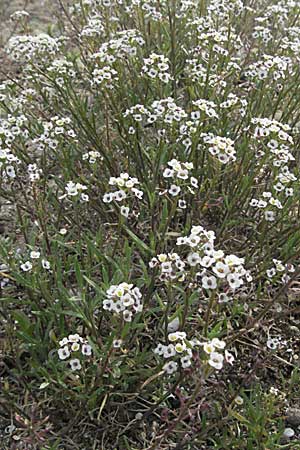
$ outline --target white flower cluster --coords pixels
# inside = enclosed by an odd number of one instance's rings
[[[278,274],[281,274],[281,280],[283,283],[287,283],[290,279],[290,275],[287,274],[289,273],[293,273],[295,272],[295,268],[293,264],[289,263],[283,264],[281,260],[273,259],[274,267],[271,268],[266,271],[267,276],[269,279],[273,279],[273,278],[278,276]]]
[[[89,201],[89,197],[87,193],[81,192],[87,190],[87,186],[82,184],[78,182],[69,181],[66,185],[65,188],[66,193],[59,197],[60,200],[69,197],[67,198],[79,197],[82,202],[87,202]]]
[[[95,68],[93,71],[92,75],[93,77],[91,81],[91,86],[100,86],[105,87],[109,89],[113,89],[113,85],[115,81],[118,81],[118,73],[116,70],[109,66],[105,66],[101,68]]]
[[[192,102],[192,104],[196,109],[197,107],[196,111],[191,112],[191,119],[197,121],[200,119],[201,115],[200,111],[205,112],[207,116],[211,117],[218,118],[218,115],[215,108],[216,108],[216,104],[214,102],[203,99],[199,99],[197,100]]]
[[[28,138],[29,134],[27,129],[25,127],[28,121],[27,117],[22,114],[21,115],[15,116],[8,115],[5,119],[0,117],[0,147],[3,148],[3,146],[8,147],[15,141],[17,137]]]
[[[209,151],[212,156],[216,156],[221,163],[225,164],[231,161],[236,161],[236,152],[234,146],[234,141],[226,137],[216,136],[211,133],[201,133],[201,137],[202,137],[205,144],[209,145]]]
[[[157,122],[159,120],[165,124],[172,125],[179,122],[188,117],[187,113],[179,106],[175,102],[173,98],[169,97],[161,100],[156,100],[151,104],[150,108],[147,108],[143,105],[138,104],[126,110],[123,116],[125,117],[130,116],[134,121],[138,122],[142,122],[143,120],[148,124]]]
[[[137,52],[137,48],[143,46],[145,42],[143,38],[137,30],[134,29],[117,32],[115,37],[107,42],[103,43],[100,47],[98,51],[92,55],[92,59],[96,59],[104,63],[112,64],[119,59],[126,59],[132,56],[136,56]]]
[[[257,25],[256,27],[255,25],[252,35],[255,39],[263,39],[261,40],[265,43],[268,43],[272,38],[272,33],[270,29],[261,25]]]
[[[172,184],[167,191],[170,195],[174,197],[178,195],[182,190],[185,186],[188,180],[187,188],[190,193],[195,194],[194,189],[198,189],[198,182],[196,178],[191,176],[189,172],[193,169],[193,163],[189,162],[181,162],[176,159],[173,159],[167,163],[169,167],[164,170],[163,175],[164,178],[175,180],[177,184]],[[179,200],[179,206],[182,210],[186,208],[186,204],[185,200]]]
[[[198,344],[197,340],[187,340],[185,332],[181,332],[177,331],[168,335],[168,339],[171,344],[166,345],[160,344],[154,349],[154,353],[164,358],[170,360],[164,364],[163,369],[168,375],[170,375],[177,371],[180,366],[185,369],[191,366],[192,362],[192,357],[193,355],[192,350],[194,346]]]
[[[145,18],[150,19],[154,21],[160,21],[164,18],[161,12],[157,10],[156,5],[157,7],[157,4],[155,0],[132,0],[131,5],[125,7],[127,12],[130,14],[133,12],[135,7],[140,7],[143,12],[145,16]],[[165,0],[164,0],[161,3],[162,6],[165,2]]]
[[[152,268],[159,267],[160,273],[159,279],[162,281],[169,281],[173,280],[180,281],[184,281],[185,277],[185,273],[184,269],[186,265],[184,261],[180,257],[177,253],[169,253],[167,254],[163,253],[152,258],[149,263],[149,267]]]
[[[48,58],[51,55],[55,55],[59,51],[60,45],[60,40],[53,38],[47,34],[42,33],[35,36],[27,35],[14,36],[9,40],[6,51],[12,59],[18,60],[25,60],[29,61],[36,56],[40,56],[47,55]]]
[[[10,15],[10,19],[13,21],[18,21],[23,19],[27,19],[30,16],[28,12],[24,10],[19,10],[17,11],[16,11]]]
[[[43,133],[38,137],[32,140],[32,143],[38,151],[43,151],[48,148],[54,150],[57,148],[62,138],[65,140],[76,137],[75,131],[71,127],[71,119],[67,117],[54,116],[47,122],[42,122],[43,129]]]
[[[169,359],[169,361],[163,365],[163,370],[169,375],[171,375],[178,370],[179,366],[183,369],[189,368],[192,364],[193,350],[197,347],[202,347],[204,351],[203,363],[207,363],[216,370],[221,370],[225,360],[227,363],[232,364],[234,360],[233,356],[229,351],[225,350],[225,356],[222,352],[226,346],[225,342],[217,338],[213,338],[210,342],[201,342],[197,339],[187,340],[185,332],[178,331],[169,334],[168,339],[170,343],[167,345],[160,344],[154,349],[154,353],[161,356],[165,359]]]
[[[98,151],[90,151],[82,155],[82,160],[86,160],[91,164],[95,164],[97,160],[103,160],[103,158]]]
[[[254,78],[258,77],[259,79],[263,80],[271,76],[273,80],[285,79],[287,72],[292,70],[292,62],[289,57],[269,55],[263,55],[264,59],[250,65],[249,66],[249,70],[245,71],[245,76],[250,78]]]
[[[128,173],[121,173],[119,177],[111,177],[109,181],[109,185],[117,187],[118,189],[117,191],[105,193],[103,197],[103,203],[111,203],[112,201],[121,202],[126,199],[132,194],[138,199],[141,200],[143,197],[143,191],[139,190],[135,186],[140,184],[137,178],[133,177],[130,177]],[[121,206],[120,212],[124,217],[128,217],[130,210],[129,206]]]
[[[293,144],[293,138],[287,133],[292,128],[287,124],[283,124],[274,119],[273,120],[266,118],[252,118],[251,121],[252,124],[256,125],[254,132],[254,138],[263,138],[271,136],[275,136],[282,141],[288,142]]]
[[[88,18],[87,23],[83,28],[79,35],[81,38],[88,37],[95,37],[99,36],[103,33],[104,29],[104,28],[101,16],[95,15],[93,16]]]
[[[208,78],[207,71],[207,70],[201,62],[199,62],[199,59],[194,58],[192,59],[188,59],[186,62],[184,71],[185,75],[189,80],[190,78],[192,82],[196,82],[200,85],[198,86],[204,87],[207,82],[207,86],[213,87],[217,83],[218,79],[217,75],[213,74],[211,74]]]
[[[41,258],[41,252],[38,250],[32,250],[29,255],[30,259],[20,264],[20,267],[23,272],[29,272],[33,269],[37,262],[40,262],[42,267],[46,270],[50,270],[51,266],[49,261],[45,258]]]
[[[30,181],[33,182],[37,181],[39,180],[42,173],[42,170],[38,168],[37,164],[33,163],[35,164],[29,164],[27,167],[28,176]]]
[[[278,209],[282,209],[283,207],[282,203],[277,199],[273,197],[271,192],[267,191],[266,191],[261,194],[263,198],[259,200],[254,198],[251,199],[250,204],[251,207],[255,207],[259,209],[264,209],[270,206],[270,205]],[[270,222],[275,221],[276,216],[274,211],[270,210],[265,210],[264,214],[265,216],[265,220],[270,221]]]
[[[14,155],[12,154],[10,149],[6,148],[2,149],[0,147],[0,172],[4,179],[14,179],[16,176],[16,165],[20,164],[20,160]]]
[[[124,282],[118,285],[113,285],[106,291],[107,297],[103,302],[103,309],[122,315],[124,321],[128,322],[132,321],[133,314],[143,311],[142,299],[142,295],[138,287],[134,286],[135,285]]]
[[[155,79],[157,78],[164,83],[168,83],[171,79],[171,75],[169,73],[169,59],[162,55],[157,54],[153,52],[149,57],[144,59],[144,64],[142,68],[142,74],[147,74],[150,78]]]
[[[72,371],[80,370],[82,368],[81,363],[79,357],[85,356],[87,357],[92,355],[92,347],[88,344],[88,340],[83,338],[79,334],[75,334],[63,338],[59,343],[60,347],[58,350],[58,355],[60,360],[65,360],[69,358],[73,354],[75,354],[76,358],[73,358],[68,361],[70,365]]]
[[[187,255],[187,263],[192,267],[199,265],[203,270],[196,275],[201,277],[202,287],[207,290],[213,290],[218,288],[220,284],[225,284],[226,289],[236,290],[244,284],[244,278],[246,277],[247,281],[251,281],[251,277],[244,267],[244,258],[240,258],[232,254],[226,256],[222,250],[215,250],[214,245],[215,235],[213,231],[207,231],[201,226],[193,226],[190,235],[177,238],[177,245],[187,245],[194,250]]]
[[[61,57],[63,58],[53,60],[49,66],[47,68],[47,72],[52,75],[55,79],[55,81],[59,86],[63,86],[65,82],[65,77],[69,78],[74,79],[76,72],[75,72],[73,64],[64,57]]]
[[[280,48],[284,50],[288,49],[290,51],[296,55],[296,57],[298,57],[300,52],[300,28],[298,27],[291,27],[286,30],[286,33],[290,36],[284,36],[280,44]]]
[[[201,343],[201,344],[205,353],[209,358],[207,361],[210,366],[217,370],[221,370],[223,368],[224,360],[231,365],[233,363],[234,359],[233,355],[229,351],[225,350],[225,356],[221,353],[224,349],[226,345],[225,342],[217,338],[213,338],[210,342]]]

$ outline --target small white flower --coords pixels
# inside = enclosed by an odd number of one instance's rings
[[[21,264],[21,266],[20,266],[23,271],[26,272],[30,271],[32,268],[33,267],[31,262],[29,261],[24,262],[26,263]]]
[[[122,206],[121,205],[120,211],[121,215],[122,215],[127,218],[128,218],[130,209],[128,208],[130,207]]]
[[[274,268],[272,268],[266,271],[267,275],[269,278],[273,278],[276,274],[276,269]]]
[[[185,356],[180,359],[180,360],[182,368],[187,368],[191,366],[191,358],[189,356]]]
[[[215,352],[213,352],[210,354],[210,358],[208,362],[210,366],[214,367],[217,371],[218,370],[222,369],[223,365],[224,358],[222,354]]]
[[[173,344],[169,344],[168,346],[164,346],[163,352],[163,356],[166,358],[168,358],[173,357],[176,353],[176,352],[175,348]]]
[[[72,371],[79,370],[82,368],[81,364],[79,360],[79,359],[76,358],[69,361],[71,368]]]
[[[232,289],[234,290],[240,287],[243,283],[242,279],[237,275],[239,274],[231,273],[227,275],[227,280],[231,288]]]
[[[229,273],[229,269],[228,265],[225,264],[220,261],[219,260],[213,268],[213,272],[219,277],[217,278],[225,278],[228,273]]]
[[[173,184],[172,184],[169,189],[168,192],[173,196],[177,196],[181,190],[181,188],[180,187]]]
[[[71,346],[71,351],[75,352],[79,350],[80,348],[80,346],[78,342],[74,342]]]
[[[172,361],[169,361],[171,362],[167,362],[163,367],[163,370],[170,375],[174,373],[177,369],[178,368],[178,364],[176,362]]]
[[[163,177],[166,178],[174,177],[173,176],[174,174],[174,170],[172,170],[168,168],[166,168],[163,173]]]
[[[264,212],[265,216],[265,220],[268,221],[275,221],[275,213],[272,211],[266,211]]]
[[[217,285],[217,281],[215,277],[213,276],[204,276],[202,279],[202,287],[205,289],[216,289]]]
[[[42,267],[47,270],[49,270],[51,266],[50,267],[50,262],[44,259],[42,259]]]
[[[113,347],[116,348],[120,348],[122,344],[123,341],[120,339],[115,339],[113,342]]]
[[[200,263],[201,258],[200,257],[198,253],[190,253],[187,258],[187,263],[188,261],[189,265],[193,267]]]
[[[126,322],[131,322],[132,320],[132,312],[130,311],[127,310],[123,311],[123,317]]]
[[[63,338],[60,342],[59,340],[59,344],[61,347],[67,345],[69,343],[68,338],[64,337],[66,338]]]
[[[40,256],[40,252],[38,251],[31,251],[30,254],[30,258],[34,259],[38,259]]]
[[[238,395],[238,396],[235,397],[234,402],[238,405],[240,406],[243,405],[244,401],[242,397]]]
[[[109,203],[113,201],[113,196],[111,192],[109,192],[103,195],[103,203]]]
[[[77,342],[82,340],[82,338],[78,335],[80,334],[73,334],[75,335],[70,334],[68,337],[69,342]]]
[[[66,359],[70,356],[70,352],[68,347],[67,345],[63,347],[58,350],[58,355],[61,360],[65,360]]]
[[[234,357],[229,351],[225,350],[225,361],[231,365],[232,365],[234,361]]]
[[[212,345],[216,348],[220,349],[224,349],[226,345],[227,344],[223,341],[217,338],[213,338],[211,342]]]
[[[90,356],[92,353],[92,347],[88,344],[83,344],[82,347],[81,351],[83,355]]]

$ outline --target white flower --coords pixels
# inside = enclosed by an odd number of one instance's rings
[[[47,270],[49,270],[51,266],[50,267],[50,262],[44,259],[42,259],[42,267]]]
[[[234,358],[234,357],[229,351],[225,350],[225,361],[231,365],[233,364]]]
[[[187,261],[191,267],[195,266],[200,263],[200,257],[198,253],[190,253],[187,258]]]
[[[123,341],[120,339],[117,339],[113,340],[113,347],[116,348],[120,348],[122,344]]]
[[[200,238],[197,234],[195,234],[191,233],[189,237],[187,239],[187,243],[188,243],[190,247],[195,247],[199,244],[201,239]]]
[[[82,347],[81,351],[83,355],[90,356],[92,353],[92,347],[88,344],[83,344]]]
[[[180,187],[173,184],[172,184],[169,189],[168,192],[173,196],[177,196],[181,190],[181,188]]]
[[[69,342],[75,342],[82,341],[82,339],[79,334],[73,334],[75,335],[70,334],[68,337]]]
[[[240,406],[243,405],[244,401],[242,397],[240,396],[236,396],[234,400],[235,403]]]
[[[76,359],[73,359],[69,361],[71,368],[72,371],[79,370],[82,368],[81,364],[79,360],[80,359],[74,358]]]
[[[264,212],[265,218],[265,220],[268,221],[275,221],[275,213],[272,211],[266,211]]]
[[[174,174],[174,170],[172,170],[168,168],[166,168],[163,173],[163,177],[166,178],[174,177],[173,176]]]
[[[222,293],[220,293],[219,295],[218,293],[219,303],[226,303],[231,299],[226,295],[228,294]]]
[[[175,345],[175,349],[177,353],[181,353],[185,351],[186,349],[186,344],[183,342],[177,342]]]
[[[216,289],[217,285],[217,279],[213,276],[204,276],[202,279],[202,287],[205,289]]]
[[[229,269],[228,265],[223,263],[220,261],[218,261],[214,267],[212,269],[215,274],[220,278],[225,278],[228,273],[229,273]]]
[[[71,351],[74,351],[75,352],[79,350],[80,348],[80,346],[78,342],[74,342],[71,346]]]
[[[175,348],[173,344],[169,344],[168,346],[164,346],[163,352],[163,356],[166,358],[169,358],[175,355],[176,353],[176,352]]]
[[[232,289],[234,290],[240,287],[243,283],[242,279],[240,278],[238,274],[234,273],[231,273],[227,275],[227,280],[231,288]]]
[[[25,263],[21,264],[21,266],[20,266],[23,271],[26,272],[31,270],[33,266],[32,265],[30,261],[26,261]]]
[[[122,215],[127,218],[128,218],[130,209],[128,208],[130,207],[122,206],[121,205],[120,211],[121,215]]]
[[[211,342],[212,345],[216,348],[220,349],[224,349],[226,345],[227,344],[223,341],[217,338],[213,338]]]
[[[222,354],[215,352],[213,352],[210,354],[210,358],[208,362],[210,366],[214,367],[217,371],[218,370],[222,369],[223,365],[224,358]]]
[[[30,254],[30,258],[34,259],[38,259],[40,256],[40,252],[38,251],[31,251]]]
[[[266,271],[267,275],[269,278],[273,278],[276,274],[276,269],[274,268],[270,268],[272,269],[269,269]]]
[[[68,338],[64,337],[66,338],[63,338],[60,342],[59,340],[59,344],[60,346],[64,346],[67,345],[69,343]]]
[[[132,320],[132,312],[130,311],[127,310],[123,311],[123,317],[126,322],[131,322]]]
[[[163,370],[170,375],[174,373],[177,369],[178,368],[178,364],[176,362],[172,361],[169,361],[171,362],[167,362],[163,367]]]
[[[63,360],[69,357],[70,356],[70,352],[68,347],[67,345],[63,347],[58,350],[58,355],[61,360]]]
[[[205,353],[210,354],[214,352],[215,351],[215,347],[213,346],[211,342],[208,342],[203,344],[203,351],[204,349]]]
[[[186,209],[187,205],[185,200],[181,199],[179,199],[178,203],[178,207],[181,209]]]
[[[185,356],[180,359],[180,360],[182,368],[187,368],[191,366],[191,358],[189,356]]]

